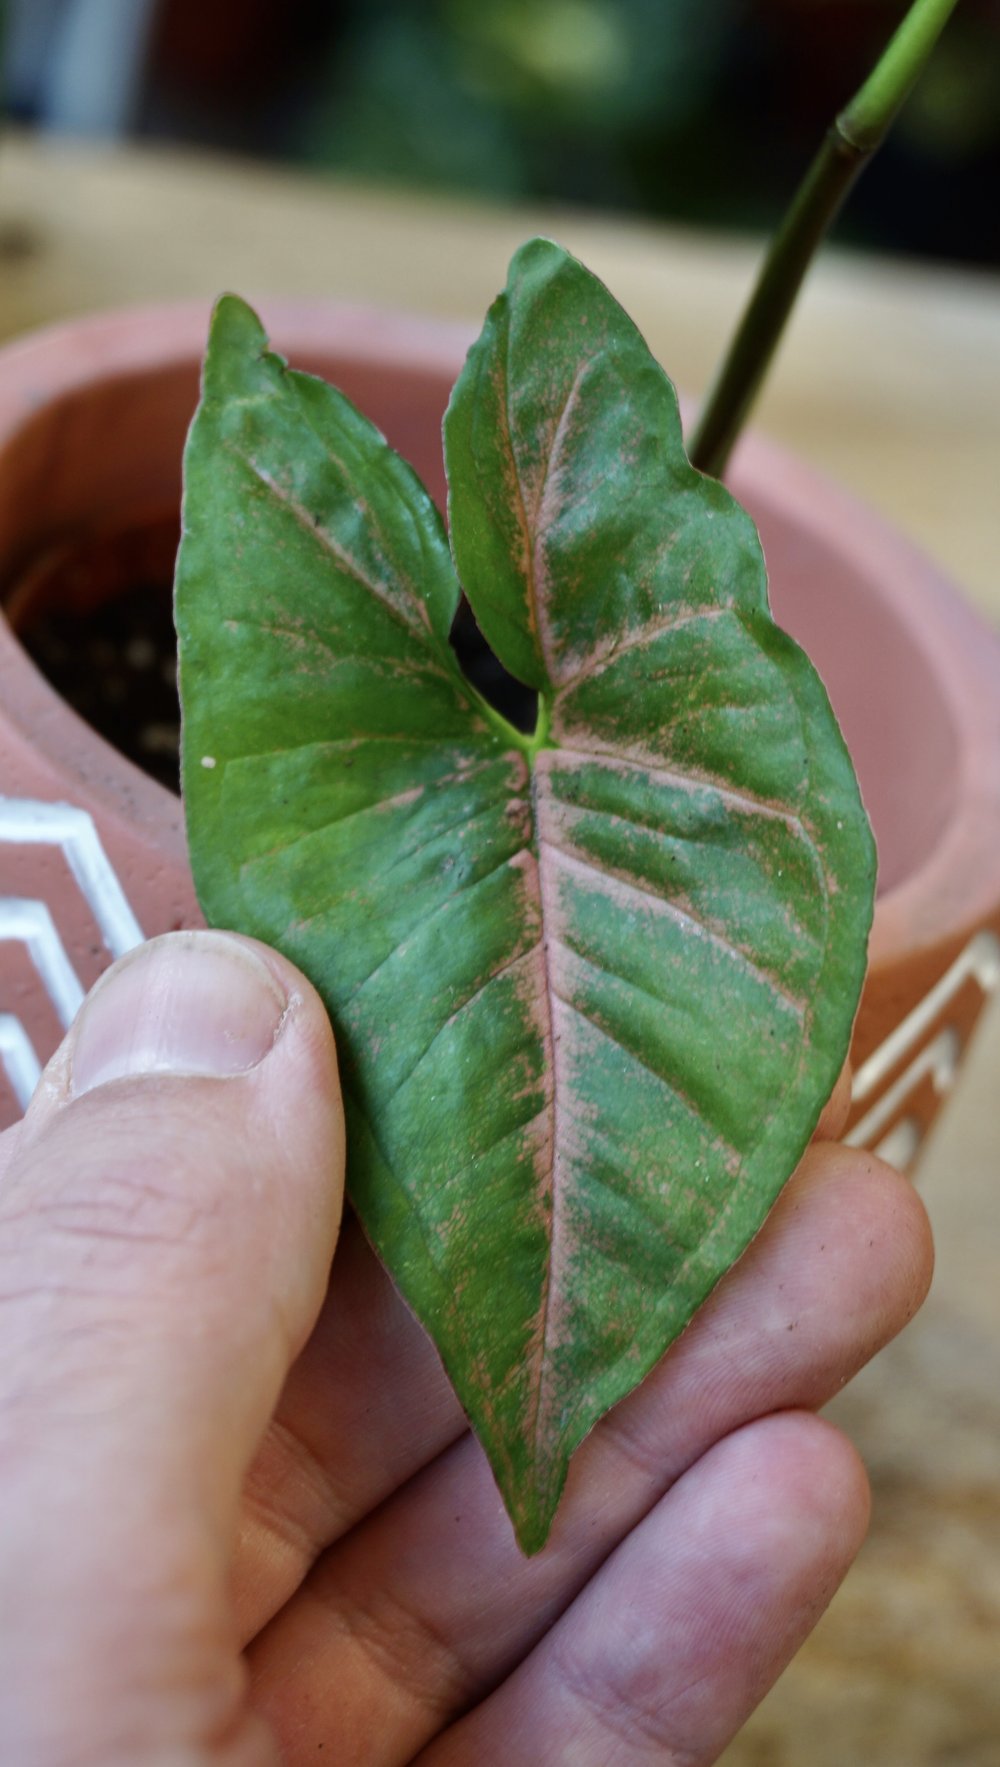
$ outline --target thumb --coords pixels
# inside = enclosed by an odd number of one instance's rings
[[[17,1760],[58,1759],[73,1737],[74,1759],[256,1760],[244,1747],[242,1688],[232,1636],[228,1579],[242,1480],[291,1362],[310,1332],[324,1295],[343,1197],[343,1124],[332,1036],[319,998],[292,966],[263,946],[225,933],[170,934],[131,953],[102,978],[49,1067],[13,1143],[0,1196],[0,1296],[5,1335],[0,1380],[0,1730]]]

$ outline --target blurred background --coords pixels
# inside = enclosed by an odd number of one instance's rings
[[[826,124],[856,86],[901,15],[903,0],[4,0],[0,7],[4,105],[8,120],[43,132],[194,144],[372,180],[505,201],[554,202],[755,232],[774,221]],[[963,0],[926,76],[885,149],[857,188],[840,228],[840,239],[886,251],[993,265],[1000,261],[1000,0]]]

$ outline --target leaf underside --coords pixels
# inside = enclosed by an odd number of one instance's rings
[[[596,278],[553,243],[523,246],[456,386],[445,422],[452,555],[441,518],[413,472],[338,391],[285,367],[245,304],[226,296],[213,319],[201,404],[187,446],[177,611],[184,716],[183,773],[192,863],[206,917],[273,942],[305,970],[324,996],[337,1032],[348,1117],[350,1193],[367,1233],[440,1353],[487,1454],[524,1550],[544,1544],[573,1449],[601,1414],[640,1381],[752,1238],[801,1154],[843,1061],[862,980],[874,882],[874,851],[850,762],[821,684],[808,660],[770,620],[761,548],[749,518],[719,484],[694,473],[684,454],[674,391],[629,320]],[[497,657],[540,696],[540,730],[529,740],[506,724],[463,677],[448,641],[461,583]]]

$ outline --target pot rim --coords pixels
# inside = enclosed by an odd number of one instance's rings
[[[959,931],[994,911],[996,890],[989,868],[1000,848],[1000,638],[961,597],[944,575],[919,549],[866,505],[775,443],[751,431],[737,448],[732,478],[737,497],[758,491],[775,513],[842,557],[856,574],[871,582],[927,661],[958,737],[957,786],[951,811],[935,843],[910,873],[878,898],[869,956],[877,962],[938,944],[950,929]],[[0,349],[0,449],[51,399],[80,393],[96,381],[196,364],[202,357],[212,302],[206,298],[105,310],[38,328]],[[26,735],[26,722],[49,756],[117,814],[158,825],[178,859],[185,851],[177,798],[122,755],[75,713],[63,724],[68,708],[23,651],[0,608],[0,673],[5,711]],[[400,372],[455,375],[477,330],[466,322],[405,313],[380,306],[265,296],[255,302],[270,333],[294,361],[336,352],[349,362],[395,364]]]

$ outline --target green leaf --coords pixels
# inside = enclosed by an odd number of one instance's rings
[[[873,846],[848,757],[821,684],[805,656],[770,621],[758,537],[728,492],[687,465],[673,390],[625,315],[594,276],[553,244],[538,240],[522,249],[457,384],[445,423],[453,554],[475,613],[501,661],[541,693],[538,731],[528,740],[504,722],[462,677],[447,640],[459,591],[440,517],[413,474],[340,394],[269,355],[257,319],[233,297],[218,306],[186,459],[184,530],[177,580],[187,818],[196,883],[208,919],[270,940],[304,968],[326,999],[338,1036],[349,1125],[349,1188],[365,1229],[436,1345],[487,1453],[525,1551],[543,1545],[574,1448],[601,1414],[645,1375],[754,1235],[803,1150],[844,1058],[863,973],[874,878]]]

